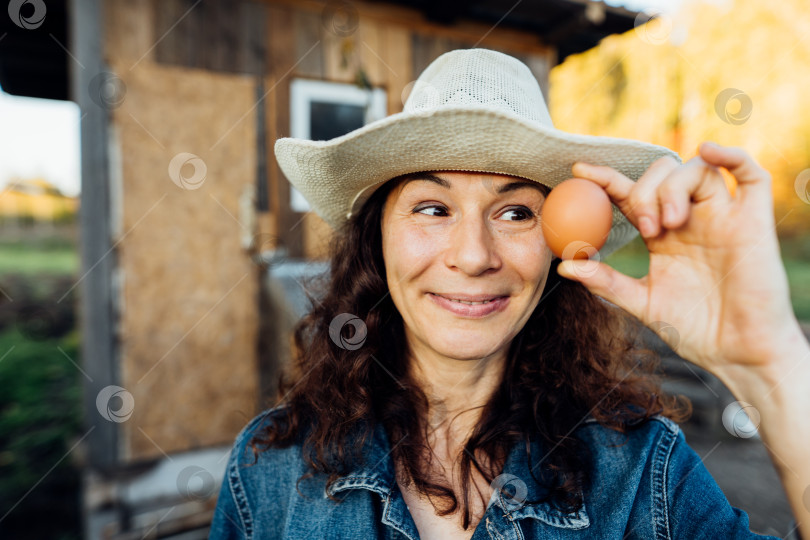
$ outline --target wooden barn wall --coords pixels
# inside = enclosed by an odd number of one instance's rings
[[[261,367],[272,361],[260,347],[257,325],[270,323],[258,309],[259,270],[239,241],[258,232],[263,245],[283,244],[293,256],[322,257],[326,251],[331,230],[313,213],[294,213],[289,206],[289,184],[273,160],[273,141],[290,133],[290,81],[296,77],[353,83],[361,70],[373,86],[386,89],[388,114],[401,111],[409,83],[437,56],[453,48],[481,46],[518,56],[532,68],[547,95],[547,75],[556,55],[530,34],[466,22],[447,27],[432,23],[414,10],[377,3],[350,2],[357,16],[355,29],[340,36],[328,14],[334,1],[112,0],[104,3],[106,33],[104,53],[111,70],[126,86],[122,103],[113,107],[111,152],[118,182],[116,203],[116,248],[120,254],[120,384],[134,396],[133,416],[121,425],[123,458],[136,460],[181,450],[229,442],[260,405],[258,383]],[[169,161],[181,151],[198,155],[207,167],[206,179],[199,189],[184,190],[173,184],[168,174]],[[239,196],[252,191],[262,197],[257,229],[242,220]],[[256,190],[257,177],[266,184]]]
[[[269,78],[268,142],[269,186],[272,229],[294,256],[323,257],[329,244],[330,229],[313,213],[297,214],[289,209],[289,185],[273,162],[272,145],[275,138],[289,135],[289,81],[296,77],[351,83],[355,82],[361,70],[372,84],[387,90],[389,114],[401,111],[405,89],[434,58],[452,49],[476,46],[491,48],[511,54],[526,62],[538,78],[546,95],[548,73],[555,59],[554,51],[542,45],[536,36],[523,32],[467,22],[444,26],[429,22],[416,10],[381,3],[302,0],[279,0],[228,2],[224,0],[206,0],[198,5],[190,0],[163,0],[155,4],[157,36],[169,32],[155,49],[158,62],[230,72],[257,73],[258,65],[248,62],[252,54],[266,57],[263,73]],[[264,23],[266,40],[258,39],[262,19]]]
[[[105,52],[111,71],[122,81],[126,91],[120,105],[112,107],[111,159],[117,194],[114,207],[120,293],[120,385],[135,399],[131,417],[120,424],[121,442],[118,451],[122,461],[135,461],[195,448],[231,443],[234,435],[258,409],[257,383],[258,269],[240,243],[246,229],[239,199],[255,190],[257,154],[256,145],[255,79],[245,75],[156,64],[153,45],[160,34],[154,35],[152,2],[116,0],[105,4],[107,34]],[[169,166],[175,156],[184,152],[198,156],[179,170],[188,179],[204,163],[205,179],[185,190],[170,178]]]

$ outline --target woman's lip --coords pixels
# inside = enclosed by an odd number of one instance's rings
[[[431,299],[439,306],[461,317],[478,318],[486,316],[492,313],[504,310],[509,301],[510,296],[497,297],[488,303],[471,305],[450,300],[434,293],[428,293]]]

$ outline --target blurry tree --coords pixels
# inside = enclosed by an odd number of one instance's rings
[[[626,33],[605,38],[596,49],[572,56],[552,70],[549,101],[555,126],[566,131],[638,139],[674,148],[685,161],[695,155],[698,144],[705,140],[744,147],[773,175],[776,212],[780,237],[796,237],[810,230],[810,205],[801,196],[802,179],[810,175],[810,102],[802,92],[810,83],[810,43],[803,42],[810,32],[810,13],[804,0],[787,0],[765,3],[754,0],[686,0],[682,9],[670,17],[659,18]]]

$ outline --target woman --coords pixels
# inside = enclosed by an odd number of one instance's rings
[[[416,83],[403,111],[331,141],[278,140],[275,153],[287,177],[336,231],[329,282],[309,315],[296,327],[294,369],[280,390],[280,405],[254,418],[236,438],[211,529],[211,538],[736,538],[750,535],[746,513],[731,507],[674,422],[685,419],[689,408],[661,393],[651,353],[636,348],[636,319],[647,325],[664,320],[678,330],[680,342],[670,344],[681,356],[710,371],[759,412],[761,437],[772,451],[800,530],[810,536],[810,508],[801,500],[810,482],[809,425],[810,350],[792,311],[774,228],[769,176],[742,150],[703,143],[698,156],[684,164],[668,149],[634,141],[566,134],[553,128],[539,87],[524,64],[498,52],[475,49],[449,52],[432,63]],[[631,240],[638,227],[650,251],[650,274],[636,281],[595,260],[562,262],[553,258],[540,229],[541,209],[550,189],[573,174],[604,187],[615,207],[613,225],[601,257]],[[726,167],[738,181],[736,197],[730,194],[717,167]]]

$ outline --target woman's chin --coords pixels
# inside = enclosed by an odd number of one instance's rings
[[[476,336],[461,336],[442,340],[433,347],[436,351],[446,357],[461,360],[478,360],[496,354],[509,344],[502,341],[497,341],[486,339],[481,339],[480,334]]]

